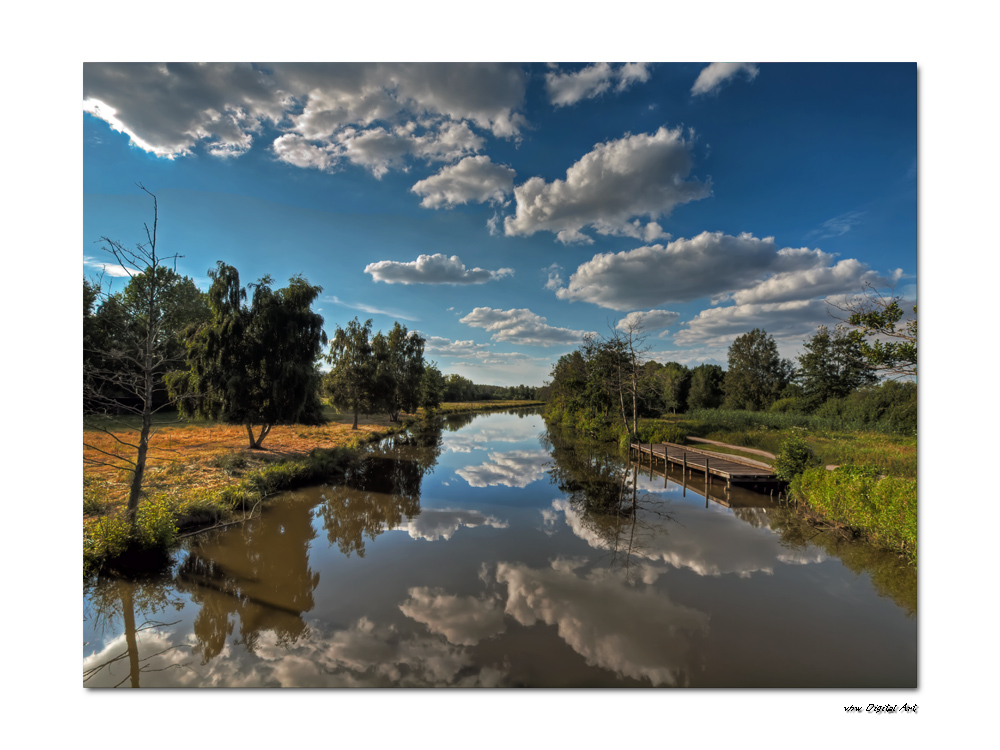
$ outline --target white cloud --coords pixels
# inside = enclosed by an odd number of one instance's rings
[[[503,608],[497,599],[480,599],[468,596],[449,595],[440,590],[427,587],[409,588],[409,599],[398,607],[407,616],[426,625],[431,632],[442,635],[451,643],[457,645],[473,646],[480,641],[499,634],[505,630]]]
[[[702,69],[691,90],[693,95],[707,94],[716,90],[725,82],[742,72],[746,74],[749,80],[753,80],[759,73],[758,67],[751,63],[729,63],[715,62]]]
[[[566,179],[548,183],[536,176],[514,189],[516,214],[505,219],[505,233],[510,236],[531,235],[539,231],[549,231],[557,234],[557,239],[565,244],[591,240],[579,230],[590,226],[602,234],[642,232],[648,231],[631,221],[636,217],[647,215],[651,221],[670,212],[675,205],[707,197],[711,192],[710,183],[688,178],[692,165],[690,141],[684,139],[682,129],[661,127],[656,133],[632,135],[597,145],[567,170]],[[657,223],[650,231],[658,235],[662,231]]]
[[[371,275],[376,282],[380,281],[390,284],[445,284],[456,285],[479,284],[513,275],[514,271],[508,268],[502,268],[494,271],[480,268],[468,269],[457,255],[447,256],[440,254],[429,255],[421,254],[416,261],[409,262],[383,261],[368,264],[363,271]]]
[[[578,71],[568,73],[548,72],[545,77],[547,90],[550,102],[557,107],[572,105],[584,99],[594,98],[604,93],[614,85],[616,91],[623,91],[636,82],[644,82],[650,78],[647,63],[630,63],[614,66],[602,62],[590,65]]]
[[[626,330],[631,326],[639,326],[643,331],[650,332],[660,330],[673,325],[680,317],[680,313],[663,310],[652,310],[644,312],[640,311],[632,312],[619,321],[616,327],[620,330]]]
[[[492,339],[496,341],[505,341],[527,345],[547,346],[579,343],[588,332],[550,326],[546,322],[546,318],[538,315],[527,309],[502,310],[485,307],[477,307],[467,315],[461,318],[459,322],[474,327],[482,328],[492,333]]]
[[[818,325],[830,322],[826,300],[794,300],[784,302],[761,304],[746,304],[706,309],[686,323],[687,327],[674,337],[674,343],[683,346],[694,344],[713,346],[728,345],[736,336],[744,334],[754,328],[762,328],[776,338],[795,338],[799,344],[802,338],[813,333]]]
[[[512,191],[515,171],[505,166],[492,163],[489,156],[468,156],[456,164],[442,168],[438,173],[414,184],[411,191],[423,197],[420,205],[426,208],[452,207],[472,201],[481,203],[488,202],[502,202],[505,196]]]
[[[336,296],[323,297],[322,300],[355,310],[370,314],[375,314],[388,316],[410,321],[417,321],[420,319],[410,315],[396,310],[385,308],[380,308],[364,303],[350,303],[342,301]]]
[[[617,253],[598,254],[578,267],[566,286],[555,291],[558,298],[571,301],[585,301],[615,310],[627,310],[711,297],[716,304],[732,297],[741,302],[804,299],[858,288],[861,281],[878,278],[865,264],[849,259],[830,266],[834,256],[817,249],[799,248],[777,248],[773,237],[757,238],[748,233],[732,236],[717,232],[704,232],[690,239],[681,238],[665,245],[657,244]]]
[[[471,129],[473,125],[500,138],[518,138],[526,122],[522,113],[527,77],[519,64],[354,64],[338,63],[266,64],[177,64],[89,63],[84,65],[84,110],[106,121],[113,129],[126,133],[138,148],[170,159],[191,153],[199,145],[215,156],[233,157],[246,152],[267,125],[285,131],[273,141],[274,154],[294,166],[330,170],[345,161],[362,166],[379,177],[390,169],[405,169],[410,158],[451,162],[482,149],[485,140]]]
[[[887,282],[866,264],[855,259],[845,259],[832,266],[823,266],[776,274],[754,286],[736,292],[731,296],[736,304],[744,304],[796,300],[823,295],[837,294],[862,289],[867,282],[878,286]]]
[[[89,256],[84,256],[84,265],[98,269],[106,275],[114,277],[130,277],[137,271],[130,270],[119,264],[103,262],[97,260]]]
[[[472,340],[451,340],[445,337],[431,336],[422,333],[420,334],[425,340],[424,352],[429,355],[436,356],[463,357],[471,356],[478,357],[486,357],[490,352],[489,345],[476,343]]]
[[[545,270],[547,274],[547,280],[544,287],[549,290],[555,290],[563,286],[564,282],[561,274],[563,270],[557,263],[553,263]]]
[[[817,236],[822,239],[844,235],[855,226],[861,223],[865,212],[854,211],[845,213],[823,222],[820,229],[815,230],[809,233],[809,236]]]

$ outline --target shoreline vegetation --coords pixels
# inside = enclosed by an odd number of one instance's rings
[[[451,414],[543,406],[543,402],[532,400],[447,402],[430,411],[421,408],[393,423],[385,414],[363,416],[352,430],[353,412],[338,413],[326,402],[323,407],[326,424],[274,426],[269,435],[266,449],[248,450],[244,428],[208,419],[186,419],[168,413],[154,423],[155,437],[151,442],[143,494],[136,522],[136,538],[131,536],[125,512],[131,473],[106,465],[85,462],[83,474],[83,563],[85,576],[104,570],[131,572],[166,561],[168,551],[181,537],[253,518],[270,497],[278,493],[339,478],[366,447],[421,422]],[[115,431],[134,433],[133,418],[107,418],[106,432],[85,428],[85,442],[111,452],[115,451]]]
[[[771,464],[788,487],[788,503],[809,523],[832,530],[844,537],[861,539],[877,548],[893,551],[913,565],[917,559],[917,436],[865,429],[807,415],[717,408],[692,410],[687,413],[638,419],[636,435],[631,437],[623,426],[607,423],[595,432],[593,422],[574,414],[547,409],[546,420],[607,443],[617,443],[620,451],[626,451],[630,442],[690,444],[698,450],[734,454]],[[688,440],[691,436],[776,454],[775,459],[726,447]]]

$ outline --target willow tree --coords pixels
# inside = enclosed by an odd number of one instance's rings
[[[220,261],[216,269],[208,272],[213,282],[208,295],[213,318],[189,337],[187,343],[188,370],[172,374],[169,380],[171,391],[181,398],[182,413],[220,419],[226,423],[246,426],[250,449],[259,449],[273,426],[283,424],[318,424],[323,421],[318,392],[320,380],[316,365],[326,341],[322,317],[310,308],[322,289],[299,276],[292,277],[286,289],[272,290],[272,277],[266,276],[245,288],[241,286],[238,270]]]

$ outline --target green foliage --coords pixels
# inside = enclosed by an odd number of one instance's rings
[[[771,405],[768,411],[775,413],[804,413],[806,410],[806,401],[801,397],[787,397],[785,398],[780,398]]]
[[[445,379],[435,362],[429,362],[425,364],[420,386],[420,396],[419,405],[429,412],[435,411],[440,407],[445,387]]]
[[[422,381],[424,372],[423,349],[425,340],[415,333],[408,332],[406,327],[396,322],[387,336],[379,332],[372,341],[372,352],[375,364],[375,407],[388,412],[390,421],[397,422],[402,411],[415,412],[420,402]]]
[[[213,281],[208,295],[213,318],[189,336],[187,343],[189,370],[172,374],[168,379],[171,392],[181,397],[182,412],[188,415],[199,415],[246,426],[251,448],[259,448],[273,424],[322,423],[322,409],[318,394],[319,376],[314,366],[327,339],[322,329],[323,318],[310,309],[321,290],[301,277],[292,277],[285,289],[272,290],[269,276],[248,287],[254,291],[247,305],[248,292],[240,284],[238,270],[219,261],[217,269],[208,272]],[[252,428],[261,426],[260,434],[255,439]]]
[[[818,463],[816,456],[800,435],[792,433],[781,442],[775,465],[776,475],[781,479],[789,482],[808,468]]]
[[[804,351],[799,358],[799,377],[802,387],[805,410],[812,411],[828,400],[845,397],[856,389],[876,384],[877,377],[874,369],[863,356],[859,342],[843,326],[838,326],[832,334],[826,326],[819,326],[816,333],[803,343]]]
[[[343,329],[338,326],[331,340],[331,348],[327,359],[332,367],[323,380],[323,390],[330,397],[331,403],[335,408],[352,411],[354,415],[353,429],[357,429],[358,413],[373,411],[378,397],[375,380],[376,364],[370,339],[372,324],[371,318],[362,325],[356,317]]]
[[[156,497],[147,500],[139,506],[134,523],[129,522],[127,514],[99,518],[84,539],[84,571],[89,572],[107,562],[113,562],[130,554],[145,552],[165,552],[176,541],[177,529],[172,508],[166,498]]]
[[[737,409],[760,410],[768,408],[779,396],[791,379],[794,369],[791,362],[780,358],[774,338],[761,329],[756,328],[736,338],[729,349],[727,370],[724,381],[725,403],[728,408]]]
[[[899,304],[901,297],[885,297],[868,285],[864,297],[839,309],[849,313],[848,324],[854,328],[849,335],[868,365],[880,372],[895,376],[916,376],[917,366],[917,307],[913,306],[911,319],[903,322],[904,313]]]
[[[830,520],[856,529],[875,545],[898,551],[915,560],[917,553],[917,480],[882,475],[870,467],[846,465],[833,471],[817,468],[805,470],[790,486],[793,496]]]
[[[694,368],[691,372],[691,377],[687,409],[699,409],[716,408],[722,405],[724,395],[723,386],[725,373],[719,365],[704,364]]]

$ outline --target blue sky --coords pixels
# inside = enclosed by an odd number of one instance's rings
[[[94,275],[108,259],[95,242],[102,234],[129,243],[138,242],[152,203],[133,184],[140,181],[159,198],[161,253],[183,255],[176,267],[207,289],[207,271],[220,259],[238,268],[245,284],[269,273],[280,286],[295,273],[324,288],[318,305],[329,333],[356,315],[385,331],[396,319],[427,338],[426,354],[442,368],[481,383],[541,385],[558,357],[578,346],[581,336],[639,317],[655,360],[723,364],[734,337],[759,326],[775,336],[783,355],[793,357],[818,324],[833,324],[827,303],[861,291],[866,281],[915,300],[917,279],[917,70],[915,64],[665,63],[512,64],[138,65],[109,63],[83,65],[83,273]]]

